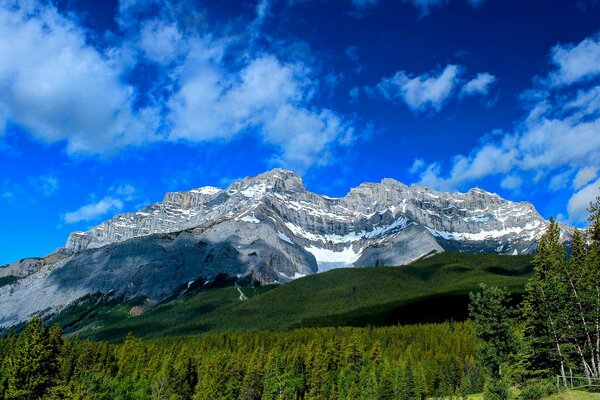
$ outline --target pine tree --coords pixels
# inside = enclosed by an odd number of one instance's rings
[[[560,244],[560,227],[551,217],[550,224],[547,230],[538,243],[537,253],[533,261],[534,267],[533,275],[526,285],[526,294],[524,303],[525,333],[530,353],[529,362],[529,368],[533,376],[547,376],[552,372],[559,373],[564,377],[566,359],[561,343],[561,331],[564,327],[560,325],[557,319],[558,313],[565,301],[566,292],[562,283],[559,278],[558,271],[562,270],[566,261],[566,254],[564,246]]]
[[[505,289],[481,285],[482,291],[477,293],[471,293],[469,309],[470,316],[474,324],[474,328],[479,340],[477,347],[478,359],[489,375],[495,378],[500,378],[503,374],[502,369],[508,362],[517,349],[517,338],[515,334],[515,324],[512,310],[509,303],[510,299],[509,294]]]
[[[53,368],[55,361],[52,347],[49,340],[48,330],[39,318],[33,318],[28,324],[17,340],[13,352],[5,359],[3,370],[6,375],[6,384],[5,399],[37,399],[42,397],[51,384],[55,369]]]

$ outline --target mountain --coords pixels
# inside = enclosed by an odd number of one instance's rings
[[[168,193],[162,201],[132,213],[120,214],[86,232],[72,232],[64,248],[44,258],[22,260],[0,269],[0,325],[7,325],[24,320],[37,313],[52,313],[87,294],[99,292],[125,298],[144,296],[154,301],[160,301],[201,282],[206,283],[223,273],[263,284],[288,282],[300,277],[341,267],[361,267],[403,265],[436,252],[453,251],[478,253],[525,254],[533,252],[547,224],[530,203],[509,201],[477,188],[464,193],[438,192],[418,185],[408,186],[391,179],[385,179],[380,183],[363,183],[341,198],[332,198],[309,192],[298,175],[282,169],[274,170],[235,182],[225,189],[205,187],[185,192]],[[572,228],[563,225],[567,237]]]

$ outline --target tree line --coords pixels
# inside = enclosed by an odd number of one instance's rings
[[[434,396],[465,395],[480,391],[483,386],[483,375],[475,359],[475,334],[470,323],[454,323],[373,328],[314,328],[283,332],[228,333],[145,341],[130,336],[121,344],[67,338],[62,335],[59,326],[46,327],[40,319],[33,319],[19,335],[12,335],[0,340],[0,399],[211,399],[333,399],[354,400],[423,399]]]
[[[476,333],[479,339],[477,349],[478,360],[486,376],[486,399],[507,399],[515,395],[509,389],[516,386],[521,388],[525,398],[539,398],[553,390],[555,386],[568,387],[571,375],[581,377],[579,384],[600,384],[600,333],[600,197],[590,205],[590,227],[585,233],[575,230],[568,246],[563,240],[560,225],[551,218],[549,227],[539,242],[533,264],[533,275],[526,284],[524,301],[518,305],[512,304],[509,293],[501,288],[485,287],[480,292],[471,294],[470,311]]]

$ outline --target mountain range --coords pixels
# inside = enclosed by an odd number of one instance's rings
[[[379,183],[363,183],[341,198],[332,198],[307,191],[299,175],[283,169],[275,169],[259,175],[236,181],[226,188],[205,187],[183,192],[167,193],[162,201],[143,208],[137,212],[120,214],[85,232],[72,232],[64,247],[45,257],[24,259],[0,268],[0,326],[12,325],[38,314],[52,314],[87,294],[100,293],[127,299],[142,296],[153,302],[159,302],[173,295],[209,283],[222,273],[243,280],[262,284],[285,283],[304,276],[343,267],[398,266],[444,251],[477,253],[528,254],[533,252],[548,223],[529,202],[512,202],[476,187],[465,193],[440,192],[418,185],[407,186],[393,179],[384,179]],[[573,228],[561,224],[565,240],[569,237]]]

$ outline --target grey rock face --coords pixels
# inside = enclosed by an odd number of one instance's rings
[[[444,250],[514,254],[532,252],[548,224],[528,202],[515,203],[477,188],[464,193],[445,193],[414,185],[410,187],[391,179],[385,179],[379,184],[365,183],[353,189],[344,197],[335,199],[309,192],[298,175],[282,169],[277,169],[235,182],[225,189],[205,187],[185,192],[168,193],[161,202],[148,206],[137,212],[120,214],[86,232],[71,233],[64,249],[43,259],[26,260],[0,269],[0,274],[18,276],[17,282],[0,287],[0,326],[28,319],[34,313],[55,311],[87,293],[100,292],[129,297],[142,295],[158,301],[170,296],[177,289],[199,278],[211,279],[221,272],[241,276],[251,275],[262,283],[278,282],[283,283],[301,276],[340,267],[406,264],[431,252]],[[566,236],[572,228],[563,226]]]
[[[391,238],[407,226],[418,225],[426,229],[442,247],[457,250],[472,250],[481,244],[495,252],[507,254],[532,252],[547,223],[528,202],[515,203],[480,189],[472,189],[466,193],[445,193],[414,185],[410,187],[391,179],[384,179],[380,184],[365,183],[351,190],[345,197],[334,199],[307,191],[299,176],[289,171],[276,169],[252,178],[247,178],[234,183],[224,190],[206,187],[184,192],[168,193],[162,202],[151,205],[135,213],[120,214],[87,232],[74,232],[69,238],[65,247],[73,253],[155,233],[175,232],[226,219],[250,218],[260,212],[263,217],[262,223],[271,223],[295,243],[304,248],[312,248],[339,253],[351,247],[353,251],[358,252],[383,239]]]

